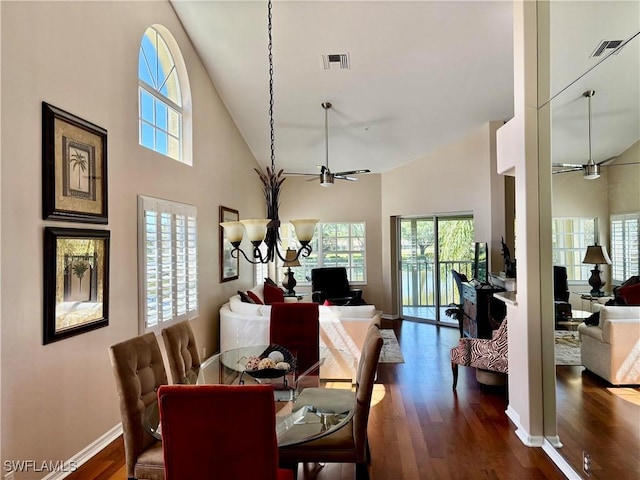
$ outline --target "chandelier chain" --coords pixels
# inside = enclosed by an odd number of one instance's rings
[[[270,156],[272,173],[275,173],[275,143],[274,130],[273,107],[274,103],[273,82],[273,69],[272,38],[272,2],[269,0],[268,5],[268,43],[269,75],[269,96],[270,100],[269,107],[270,129]]]

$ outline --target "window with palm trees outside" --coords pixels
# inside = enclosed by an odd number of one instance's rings
[[[473,262],[473,247],[474,237],[473,216],[468,215],[460,216],[432,216],[416,218],[401,218],[399,222],[402,312],[406,316],[421,318],[457,324],[457,320],[447,317],[444,312],[452,304],[460,304],[459,293],[451,272],[455,270],[471,278]]]

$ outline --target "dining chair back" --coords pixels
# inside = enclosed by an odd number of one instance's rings
[[[119,398],[124,442],[127,477],[142,480],[164,480],[164,468],[162,444],[143,429],[142,416],[145,408],[156,402],[157,391],[160,386],[167,384],[167,377],[160,348],[154,333],[148,333],[111,346],[109,352]]]
[[[188,319],[161,330],[162,335],[167,355],[171,375],[172,379],[172,383],[195,383],[201,364],[195,339],[191,326]]]
[[[280,464],[297,471],[297,464],[301,462],[320,462],[355,463],[357,480],[364,480],[369,479],[367,465],[370,459],[367,432],[367,427],[380,353],[384,343],[377,324],[372,323],[367,332],[364,342],[356,376],[356,386],[354,414],[350,422],[343,427],[319,439],[304,443],[280,448]]]
[[[278,453],[275,426],[275,406],[272,385],[212,385],[176,385],[162,386],[158,392],[158,397],[165,465],[165,480],[205,479],[244,480],[250,479],[275,480],[293,479],[293,472],[278,468]]]
[[[298,374],[303,373],[319,361],[319,340],[320,336],[319,325],[319,311],[318,304],[305,302],[289,303],[276,302],[271,305],[270,324],[270,343],[280,345],[289,350],[296,359]],[[308,373],[315,376],[319,369],[315,369]]]

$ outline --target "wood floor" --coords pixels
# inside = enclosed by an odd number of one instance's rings
[[[557,366],[557,396],[558,432],[563,446],[560,450],[563,456],[576,471],[581,471],[583,450],[591,456],[592,472],[590,478],[625,480],[640,480],[640,388],[613,387],[603,380],[587,371],[581,366]]]
[[[380,364],[369,423],[369,431],[372,461],[369,471],[371,480],[474,479],[562,479],[566,478],[540,448],[528,448],[516,437],[513,426],[505,415],[507,400],[504,391],[480,389],[473,369],[461,367],[457,392],[451,390],[450,348],[457,344],[458,330],[415,322],[399,321],[394,323],[405,360],[405,364]],[[559,421],[559,427],[567,432],[563,454],[566,458],[579,452],[579,462],[570,461],[576,471],[581,463],[582,450],[579,446],[586,437],[593,446],[594,471],[591,478],[610,479],[640,479],[638,455],[638,427],[629,425],[634,417],[622,394],[604,394],[600,384],[588,374],[581,374],[582,367],[560,367],[558,407],[564,412],[572,411]],[[67,479],[74,480],[125,480],[123,446],[120,438],[100,455]],[[298,478],[302,480],[333,480],[354,479],[354,465],[328,464],[322,468],[301,466]],[[590,413],[587,420],[578,418],[584,410]],[[618,412],[613,418],[606,413],[611,407]],[[580,376],[585,384],[585,391],[575,377]],[[629,453],[629,444],[636,449]]]

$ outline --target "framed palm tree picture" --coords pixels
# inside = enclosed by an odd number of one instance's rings
[[[44,266],[43,345],[106,326],[109,322],[109,256],[110,234],[109,230],[44,227]]]
[[[43,219],[106,224],[108,220],[107,203],[107,131],[103,128],[52,105],[42,101],[43,213]]]

